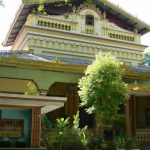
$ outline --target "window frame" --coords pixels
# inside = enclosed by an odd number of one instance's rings
[[[85,24],[90,26],[94,26],[94,16],[89,14],[87,16],[86,14],[85,20]]]

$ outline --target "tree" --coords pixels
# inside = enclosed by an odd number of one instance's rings
[[[84,76],[79,82],[79,95],[81,99],[81,106],[87,107],[86,108],[87,113],[94,113],[96,117],[97,127],[98,131],[101,136],[103,136],[104,128],[107,124],[112,123],[112,122],[118,115],[119,105],[124,103],[125,100],[127,96],[127,88],[126,84],[122,81],[123,70],[121,69],[120,65],[116,60],[116,59],[109,54],[105,53],[106,54],[102,54],[96,55],[96,59],[92,64],[88,66]]]
[[[3,1],[4,0],[0,0],[0,6],[4,6]]]
[[[147,66],[150,66],[150,52],[148,52],[144,54],[143,64]]]

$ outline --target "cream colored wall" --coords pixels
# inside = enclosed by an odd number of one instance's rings
[[[88,8],[78,13],[69,14],[67,19],[64,15],[60,16],[47,16],[30,14],[27,19],[25,24],[18,36],[14,44],[12,49],[15,50],[21,49],[26,50],[30,50],[35,53],[51,55],[67,57],[74,58],[87,59],[91,60],[94,59],[96,53],[101,52],[109,52],[116,56],[120,60],[129,63],[133,65],[138,65],[141,61],[143,54],[142,54],[146,46],[140,45],[140,36],[135,32],[130,32],[125,30],[110,22],[99,12],[99,14],[93,10]],[[90,27],[85,24],[85,16],[89,14],[93,15],[95,23],[94,22],[94,27]],[[120,34],[121,35],[126,38],[131,36],[135,38],[135,42],[118,39],[114,39],[117,37],[121,38]],[[85,34],[87,28],[93,29],[93,34]],[[111,38],[109,34],[114,34],[115,38]]]

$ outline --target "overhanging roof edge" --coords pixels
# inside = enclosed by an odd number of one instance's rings
[[[19,8],[15,15],[15,17],[9,29],[4,41],[2,44],[4,45],[2,46],[8,46],[11,44],[7,42],[9,41],[8,40],[14,27],[14,26],[18,19],[22,11],[25,6],[26,5],[22,3]],[[14,43],[12,42],[11,42],[12,44]]]
[[[128,18],[133,20],[137,23],[142,25],[144,27],[150,31],[150,25],[149,25],[140,19],[134,16],[123,9],[118,6],[107,0],[97,0],[99,1],[103,3],[103,4],[108,6],[112,8],[114,10],[120,13],[121,14],[122,14]]]

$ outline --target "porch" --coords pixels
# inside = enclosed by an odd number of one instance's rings
[[[40,141],[41,139],[41,115],[54,110],[63,106],[66,99],[65,97],[55,97],[37,96],[33,96],[17,94],[8,94],[0,93],[0,149],[15,150],[47,150],[39,145],[41,145]]]
[[[130,137],[132,136],[136,137],[140,141],[142,145],[150,145],[150,100],[149,102],[150,97],[149,95],[139,94],[137,95],[131,95],[129,101],[127,103],[126,107],[127,125],[127,130],[128,134]]]

